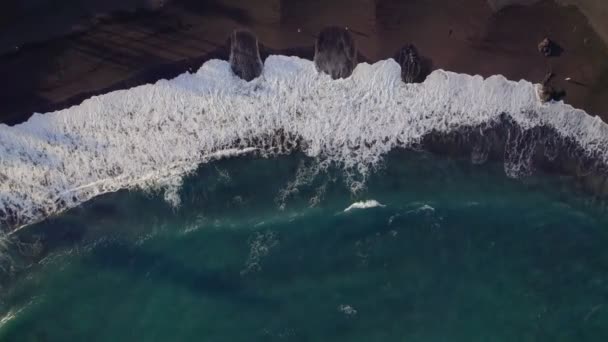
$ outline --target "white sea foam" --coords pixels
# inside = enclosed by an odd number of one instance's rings
[[[38,220],[50,214],[76,205],[97,195],[125,188],[169,186],[168,199],[179,204],[175,190],[184,174],[193,171],[199,164],[225,153],[234,154],[256,148],[263,153],[288,152],[297,136],[300,149],[305,153],[364,173],[392,148],[412,146],[431,131],[449,132],[463,127],[497,122],[502,113],[508,113],[523,129],[546,125],[571,138],[604,162],[608,159],[608,126],[600,120],[562,103],[542,104],[538,101],[534,84],[524,81],[512,82],[499,75],[486,78],[442,71],[434,71],[423,84],[408,85],[401,82],[399,65],[392,60],[358,65],[351,78],[336,81],[316,72],[312,62],[294,57],[270,56],[266,61],[262,77],[247,83],[233,75],[227,62],[216,60],[207,61],[196,74],[186,73],[176,78],[91,98],[74,107],[44,115],[36,114],[25,123],[12,127],[0,124],[0,223],[12,215],[13,224],[19,225]],[[288,143],[278,138],[276,132],[281,132]]]
[[[0,316],[0,331],[9,323],[20,315],[23,311],[27,309],[32,305],[34,304],[35,299],[33,299],[23,306],[19,308],[14,308],[7,311],[9,312],[4,313],[3,316]]]
[[[435,210],[435,208],[427,204],[425,204],[415,209],[408,211],[408,213],[412,213],[427,212],[434,212]]]
[[[9,310],[4,316],[0,318],[0,329],[1,329],[8,323],[16,317],[20,310],[17,311]]]
[[[383,205],[377,201],[375,200],[367,200],[365,201],[355,202],[345,209],[344,208],[344,212],[348,212],[352,210],[359,209],[366,209],[380,207],[385,207],[385,205]]]

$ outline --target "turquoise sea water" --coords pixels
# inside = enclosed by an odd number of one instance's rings
[[[416,341],[608,341],[608,218],[604,205],[576,192],[568,181],[554,177],[538,176],[520,180],[507,179],[500,164],[477,165],[413,152],[393,152],[368,179],[364,190],[352,195],[341,171],[316,172],[316,161],[297,155],[265,159],[252,156],[206,164],[184,181],[179,209],[166,204],[161,193],[122,192],[102,196],[66,213],[26,229],[22,234],[38,236],[51,246],[43,260],[19,275],[0,297],[0,341]],[[344,211],[353,203],[375,199],[377,207]]]

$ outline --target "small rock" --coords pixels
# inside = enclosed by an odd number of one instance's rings
[[[263,67],[263,64],[260,55],[257,37],[252,32],[245,30],[236,30],[231,34],[230,45],[230,51],[229,62],[232,70],[237,76],[246,81],[250,81],[261,75]]]
[[[537,93],[541,102],[545,103],[550,101],[553,100],[554,95],[555,91],[552,86],[540,84],[537,89]]]
[[[544,78],[541,84],[538,85],[537,89],[537,93],[541,102],[543,103],[555,100],[556,101],[562,100],[566,95],[566,91],[563,89],[557,88],[549,84],[554,75],[552,72],[548,72]],[[569,82],[574,82],[570,78],[566,78],[571,80]]]
[[[418,54],[417,50],[414,45],[408,44],[401,49],[398,54],[397,61],[401,67],[401,74],[403,82],[408,83],[414,83],[419,81],[422,73],[422,65],[421,60]]]
[[[544,38],[539,44],[538,47],[538,51],[542,54],[547,57],[551,55],[551,42],[548,38]]]
[[[553,55],[554,44],[549,38],[545,38],[539,43],[538,47],[538,51],[546,57],[549,57]]]
[[[552,72],[548,72],[545,76],[543,80],[537,89],[537,93],[541,102],[545,103],[550,101],[554,99],[556,91],[555,91],[553,87],[549,85],[550,80],[552,79],[554,75]]]
[[[357,50],[355,42],[349,30],[344,28],[332,26],[322,30],[316,40],[314,60],[315,66],[318,71],[328,74],[334,79],[345,78],[349,77],[357,64]]]

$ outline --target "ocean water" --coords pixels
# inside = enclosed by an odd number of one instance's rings
[[[543,174],[518,180],[506,177],[501,163],[474,165],[467,161],[397,150],[390,152],[368,177],[364,187],[353,193],[348,175],[340,168],[319,169],[318,160],[299,153],[268,158],[252,155],[224,159],[203,165],[182,180],[179,208],[165,201],[162,191],[124,191],[103,195],[70,210],[20,231],[21,236],[38,236],[50,246],[42,261],[20,274],[0,295],[0,341],[499,341],[607,341],[608,332],[608,218],[605,205],[575,190],[569,180]]]
[[[436,70],[421,84],[402,84],[399,65],[393,60],[359,64],[349,79],[337,80],[316,72],[312,62],[293,57],[270,56],[265,62],[262,76],[248,83],[235,77],[226,61],[210,60],[196,72],[151,84],[98,96],[63,111],[35,115],[24,124],[0,129],[0,341],[563,341],[606,341],[608,337],[608,221],[605,203],[580,191],[569,177],[541,174],[538,162],[565,165],[579,175],[594,174],[595,190],[603,190],[608,162],[608,124],[562,102],[540,103],[536,85],[526,81],[515,82],[498,75],[487,78]],[[454,140],[442,158],[421,151],[436,137]]]

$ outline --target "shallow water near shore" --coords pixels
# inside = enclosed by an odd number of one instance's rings
[[[105,195],[24,230],[20,234],[39,235],[54,245],[42,262],[19,276],[0,297],[0,341],[357,341],[535,341],[539,340],[604,341],[608,336],[608,250],[608,217],[603,206],[572,190],[569,182],[555,177],[539,176],[516,180],[505,177],[502,164],[472,165],[468,162],[435,157],[424,153],[391,152],[365,183],[367,187],[353,196],[341,170],[318,171],[316,161],[298,154],[267,159],[251,156],[222,160],[202,166],[185,179],[180,191],[181,207],[172,209],[161,194],[123,191]]]

